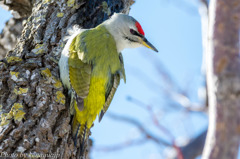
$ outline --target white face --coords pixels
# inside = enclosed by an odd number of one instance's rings
[[[119,25],[120,30],[122,34],[122,37],[124,45],[126,45],[127,48],[134,48],[143,46],[141,42],[141,38],[140,36],[144,37],[144,35],[139,33],[138,29],[136,25],[137,23],[141,29],[141,27],[140,25],[133,17],[122,14],[118,14],[118,19],[120,19],[121,23]]]
[[[140,24],[132,17],[124,14],[118,13],[114,13],[114,15],[108,20],[104,23],[106,27],[113,36],[116,42],[117,46],[118,52],[120,52],[125,48],[133,48],[145,46],[154,50],[157,51],[146,39],[144,35],[144,33]]]

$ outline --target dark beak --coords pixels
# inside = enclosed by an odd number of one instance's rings
[[[142,37],[141,40],[141,42],[144,46],[153,50],[156,52],[158,52],[158,51],[148,40],[144,37]]]

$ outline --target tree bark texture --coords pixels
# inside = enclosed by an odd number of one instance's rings
[[[115,12],[121,12],[128,13],[130,6],[133,2],[132,0],[110,0],[106,1],[100,0],[38,0],[26,1],[13,0],[8,3],[31,2],[27,9],[25,5],[21,7],[14,7],[15,11],[23,9],[27,11],[19,15],[29,16],[25,23],[20,39],[14,49],[10,51],[5,58],[0,61],[0,110],[1,114],[0,139],[0,156],[4,158],[12,157],[8,155],[17,155],[18,158],[45,157],[37,156],[41,154],[50,155],[55,155],[59,158],[76,158],[77,148],[74,146],[71,134],[70,115],[68,109],[67,101],[59,76],[58,60],[65,43],[63,39],[67,34],[67,29],[75,24],[77,24],[84,28],[89,28],[94,27],[102,22]]]
[[[203,156],[204,159],[236,159],[238,152],[240,140],[240,60],[239,56],[240,50],[239,42],[240,20],[240,0],[213,0],[210,2],[209,17],[209,39],[207,56],[207,79],[209,99],[210,108],[209,109],[209,127],[205,146]]]

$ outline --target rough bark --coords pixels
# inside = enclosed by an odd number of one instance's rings
[[[0,63],[0,103],[1,115],[0,138],[0,151],[3,158],[12,157],[9,155],[17,155],[18,158],[30,158],[42,154],[55,155],[59,158],[75,158],[78,150],[74,145],[71,135],[70,117],[67,103],[63,88],[59,77],[58,62],[61,51],[65,43],[63,40],[64,36],[67,35],[67,28],[77,24],[84,28],[90,28],[95,26],[105,20],[114,12],[122,12],[127,13],[133,1],[129,0],[108,0],[107,3],[102,0],[67,0],[61,0],[57,1],[49,0],[38,0],[34,1],[30,1],[33,8],[27,8],[26,10],[32,10],[23,16],[30,15],[25,23],[23,31],[19,41],[16,46]]]
[[[209,37],[208,50],[206,58],[207,66],[207,77],[209,101],[209,126],[206,143],[204,148],[203,159],[232,159],[237,158],[238,151],[240,140],[240,68],[240,60],[239,56],[240,50],[239,42],[240,20],[240,0],[213,0],[210,2],[209,17]]]

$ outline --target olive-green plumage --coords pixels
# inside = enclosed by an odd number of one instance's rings
[[[126,48],[134,48],[144,46],[157,52],[157,50],[145,37],[144,31],[138,21],[132,17],[121,13],[114,13],[111,18],[108,19],[98,26],[92,29],[78,29],[74,30],[74,27],[66,44],[63,50],[59,61],[60,75],[62,81],[64,85],[69,91],[71,95],[70,113],[73,115],[72,126],[72,133],[74,137],[75,145],[78,137],[80,138],[80,156],[82,156],[89,131],[97,115],[99,115],[99,122],[107,110],[112,100],[122,77],[126,82],[123,60],[121,51]]]
[[[102,24],[97,27],[89,30],[84,31],[76,36],[70,45],[69,50],[69,57],[68,61],[70,82],[72,89],[72,100],[71,112],[73,113],[74,117],[72,125],[73,135],[76,137],[79,133],[81,142],[84,142],[86,134],[88,133],[97,115],[100,115],[99,120],[101,120],[104,114],[107,110],[111,102],[115,92],[118,86],[120,81],[120,77],[123,77],[125,81],[125,75],[122,57],[121,53],[118,53],[114,39],[108,31]]]

